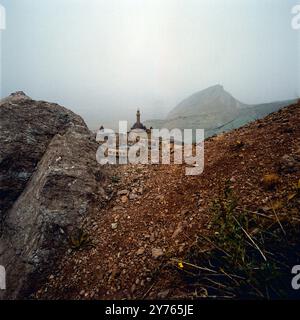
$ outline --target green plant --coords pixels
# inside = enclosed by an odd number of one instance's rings
[[[279,176],[275,173],[271,173],[263,176],[262,181],[263,187],[267,190],[271,190],[273,189],[279,184],[280,180]]]
[[[211,208],[212,218],[210,230],[211,234],[207,237],[200,234],[196,242],[189,249],[184,259],[177,261],[176,267],[188,282],[194,286],[207,289],[208,297],[249,298],[285,298],[293,294],[290,284],[290,266],[300,262],[299,251],[300,243],[299,239],[300,231],[299,222],[294,221],[299,215],[299,211],[295,210],[295,206],[283,203],[279,206],[273,206],[273,216],[264,217],[251,213],[244,209],[240,208],[229,181],[226,181],[224,189],[219,196],[212,203]],[[278,210],[287,210],[286,214],[279,216]]]
[[[111,180],[113,183],[118,183],[120,181],[120,177],[116,176],[113,176],[112,175]]]
[[[294,199],[296,199],[300,197],[300,180],[299,178],[297,185],[296,183],[293,187],[293,192],[288,195],[288,201],[290,201]]]
[[[78,250],[84,248],[93,246],[91,239],[90,240],[89,236],[83,229],[79,228],[71,235],[69,241],[70,245],[73,250]]]

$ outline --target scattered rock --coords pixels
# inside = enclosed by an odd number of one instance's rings
[[[142,247],[138,249],[136,253],[138,255],[143,255],[145,251],[145,248]]]
[[[138,195],[131,193],[129,196],[129,198],[130,200],[134,200],[138,198]]]
[[[142,188],[144,187],[140,187],[137,192],[140,194],[143,194],[144,189]]]
[[[112,223],[111,226],[112,229],[114,230],[118,228],[118,223]]]
[[[81,290],[79,294],[80,296],[84,296],[85,295],[85,291],[83,290]]]
[[[281,158],[280,163],[280,167],[281,171],[287,173],[291,173],[296,172],[300,164],[300,161],[291,155],[285,155]]]
[[[123,207],[119,206],[114,206],[116,207],[113,207],[112,211],[114,212],[118,211],[123,210]]]
[[[150,238],[150,242],[154,242],[155,241],[155,237],[154,233],[151,233]]]
[[[177,227],[172,236],[173,239],[177,237],[182,231],[182,224],[183,223],[179,222]]]
[[[152,251],[152,257],[156,259],[163,255],[164,254],[162,249],[158,248],[153,248]]]
[[[126,196],[122,196],[121,198],[121,202],[124,203],[128,202],[128,197]]]
[[[157,296],[158,296],[158,299],[166,299],[169,294],[170,290],[166,289],[168,290],[165,290],[161,292],[159,292]]]
[[[125,195],[127,196],[129,193],[129,191],[127,190],[121,190],[120,192],[119,190],[117,194],[118,196]]]
[[[131,288],[131,292],[134,293],[136,290],[136,284],[134,283]]]

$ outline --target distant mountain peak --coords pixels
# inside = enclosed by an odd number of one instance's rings
[[[222,85],[218,84],[216,85],[214,85],[202,90],[195,93],[191,96],[202,95],[212,95],[224,93],[227,93]]]
[[[212,86],[211,86],[203,90],[198,92],[200,94],[204,96],[205,95],[211,96],[212,97],[222,95],[228,95],[229,93],[225,91],[223,86],[219,84],[216,85]]]
[[[224,90],[224,86],[218,84],[195,93],[184,100],[180,103],[168,114],[167,119],[174,119],[179,117],[183,117],[196,115],[211,114],[215,114],[219,112],[232,113],[245,106],[245,105],[240,102],[234,98],[231,94]]]
[[[206,137],[222,132],[237,128],[251,121],[262,118],[270,113],[276,111],[285,106],[295,103],[294,100],[275,102],[257,105],[249,105],[241,102],[235,98],[228,92],[224,88],[222,85],[218,84],[195,93],[180,102],[176,107],[172,109],[164,120],[158,120],[147,122],[147,126],[151,126],[155,128],[165,128],[172,129],[176,128],[185,129],[197,129],[201,128],[206,130]]]
[[[208,91],[216,90],[219,91],[224,91],[224,89],[223,85],[219,84],[218,84],[211,86],[206,89],[202,90],[205,91],[207,90]]]

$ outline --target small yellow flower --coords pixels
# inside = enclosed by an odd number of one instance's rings
[[[185,268],[184,267],[183,263],[181,261],[179,262],[178,263],[178,267],[181,269]]]

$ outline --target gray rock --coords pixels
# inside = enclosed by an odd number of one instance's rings
[[[138,195],[131,193],[129,196],[130,201],[131,200],[134,200],[138,198],[139,198]]]
[[[120,195],[118,196],[123,195],[128,195],[129,193],[129,191],[127,190],[122,190],[118,191],[117,195]]]
[[[0,219],[4,218],[6,212],[22,192],[30,178],[36,169],[38,164],[54,136],[59,133],[64,134],[69,128],[76,127],[80,127],[86,132],[88,131],[84,122],[81,118],[70,111],[58,105],[40,101],[34,101],[29,98],[23,93],[18,92],[0,102],[0,178],[1,182],[0,189]],[[57,158],[63,155],[64,149],[61,154],[57,154]]]
[[[9,97],[0,104],[0,175],[1,183],[0,192],[1,196],[0,205],[1,209],[0,216],[0,265],[5,265],[7,276],[7,291],[0,291],[0,299],[16,299],[27,298],[42,285],[60,259],[69,249],[69,237],[81,224],[83,218],[87,216],[93,205],[103,201],[104,193],[102,186],[104,182],[104,177],[95,159],[97,145],[82,119],[70,111],[56,104],[32,100],[19,94],[15,97]]]
[[[285,155],[281,158],[280,163],[280,168],[282,172],[289,173],[296,172],[299,168],[300,167],[300,163],[299,159],[295,156],[289,155]]]
[[[171,290],[165,290],[163,291],[158,293],[158,297],[159,299],[163,299],[167,298],[168,294],[169,296],[169,291]]]
[[[113,230],[117,229],[118,225],[118,223],[113,223],[112,222],[111,227]]]

